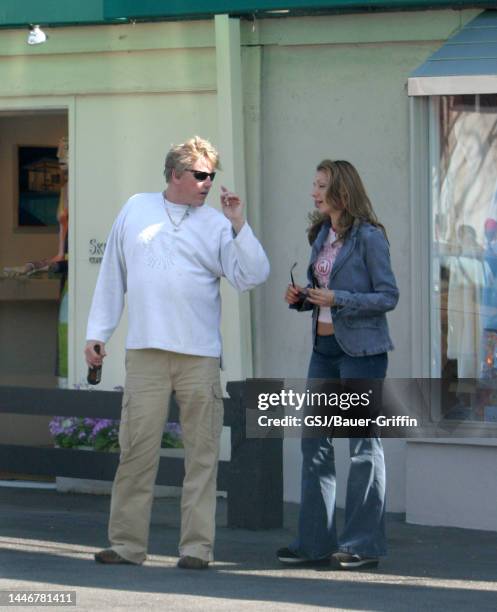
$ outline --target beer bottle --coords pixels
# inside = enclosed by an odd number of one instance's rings
[[[97,385],[101,382],[102,370],[102,365],[97,366],[90,366],[88,369],[87,380],[88,384],[93,385]],[[100,345],[95,343],[94,349],[97,354],[100,354]]]

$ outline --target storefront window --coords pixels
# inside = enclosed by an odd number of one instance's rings
[[[445,379],[462,382],[461,379],[497,382],[497,95],[461,95],[457,96],[441,96],[433,101],[434,121],[438,135],[435,149],[433,204],[432,209],[433,271],[432,313],[434,322],[433,333],[433,375]],[[482,421],[497,421],[497,396],[489,383],[487,391],[462,395],[456,406],[442,408],[445,416]]]

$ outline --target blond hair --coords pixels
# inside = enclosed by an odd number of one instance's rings
[[[198,136],[194,137],[181,144],[173,145],[166,156],[164,170],[164,175],[167,183],[171,181],[173,169],[178,176],[182,175],[184,171],[191,168],[193,164],[201,158],[207,158],[215,169],[220,169],[220,164],[219,153],[211,143],[207,140],[203,139]]]
[[[333,161],[325,158],[317,167],[316,171],[325,173],[329,179],[326,195],[326,200],[329,205],[333,206],[338,210],[343,210],[339,222],[339,226],[334,230],[343,238],[351,228],[356,220],[367,222],[381,229],[386,236],[385,228],[379,221],[374,211],[361,179],[356,169],[350,162],[341,160]],[[309,215],[311,224],[307,231],[310,244],[314,242],[324,222],[329,219],[329,215],[315,211]]]

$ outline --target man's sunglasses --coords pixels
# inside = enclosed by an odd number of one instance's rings
[[[210,173],[202,171],[199,171],[191,169],[187,169],[187,171],[191,172],[196,180],[200,181],[204,181],[209,177],[212,182],[215,178],[216,174],[216,172],[210,172]]]

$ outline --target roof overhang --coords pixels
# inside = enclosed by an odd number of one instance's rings
[[[497,11],[485,11],[462,28],[408,77],[408,96],[423,96],[497,93]]]
[[[408,83],[408,96],[414,96],[456,95],[473,94],[488,94],[497,93],[497,74],[496,75],[462,76],[429,77],[409,78]]]

